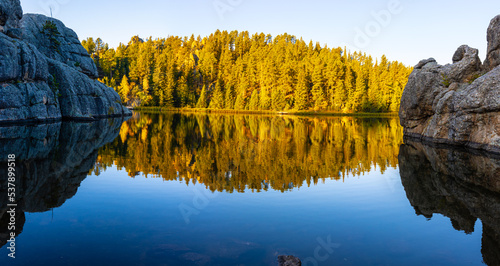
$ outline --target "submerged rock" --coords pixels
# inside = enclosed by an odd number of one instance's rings
[[[500,153],[500,65],[500,16],[496,16],[491,22],[488,32],[488,57],[483,66],[478,56],[478,50],[465,45],[459,47],[453,56],[453,63],[444,66],[440,65],[432,58],[423,60],[416,65],[403,92],[399,114],[401,124],[404,128],[405,135],[441,143],[457,144],[479,149],[483,149],[491,152]]]
[[[301,262],[300,259],[294,256],[288,255],[281,255],[279,256],[278,257],[278,265],[281,266],[301,266]]]
[[[74,31],[66,27],[61,21],[41,15],[29,14],[23,16],[19,0],[5,0],[0,3],[0,57],[0,123],[11,122],[58,120],[62,118],[79,119],[94,119],[102,117],[123,116],[132,114],[129,110],[122,105],[119,95],[112,89],[97,81],[97,69],[92,59],[80,43],[78,37]]]

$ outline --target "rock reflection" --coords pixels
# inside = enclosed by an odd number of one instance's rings
[[[399,163],[402,182],[409,200],[418,215],[423,215],[430,219],[435,212],[450,218],[454,228],[472,234],[477,219],[481,219],[483,226],[482,247],[483,261],[488,265],[500,265],[500,156],[490,154],[468,151],[455,148],[440,146],[430,146],[405,138],[405,143],[400,147]]]
[[[21,232],[25,222],[25,212],[44,212],[60,206],[68,199],[75,195],[80,184],[94,167],[98,154],[98,148],[118,137],[120,127],[123,122],[122,118],[115,118],[88,123],[68,122],[26,126],[0,127],[0,244],[0,246],[6,245],[9,233],[7,225],[9,221],[7,190],[7,154],[16,154],[16,199],[18,205],[16,209],[16,236]]]

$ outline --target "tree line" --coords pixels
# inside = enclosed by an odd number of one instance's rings
[[[183,115],[170,112],[161,114],[143,113],[135,113],[133,117],[122,125],[119,135],[114,141],[100,148],[97,162],[92,172],[96,175],[114,165],[120,170],[124,168],[131,178],[143,174],[147,177],[183,181],[186,185],[200,183],[213,191],[242,192],[248,189],[259,192],[269,190],[287,191],[296,187],[307,186],[330,179],[336,180],[363,175],[372,171],[379,171],[383,173],[389,168],[397,168],[399,149],[403,139],[403,132],[397,118],[381,119],[364,119],[349,117],[337,117],[317,118],[290,116],[226,115],[216,114],[195,114]]]
[[[113,88],[119,93],[124,103],[133,106],[148,106],[252,110],[324,110],[344,112],[357,112],[362,111],[375,112],[398,111],[402,93],[412,69],[396,61],[389,61],[384,55],[378,60],[359,52],[352,53],[345,49],[322,47],[319,43],[307,42],[285,33],[274,37],[263,33],[250,35],[247,31],[217,31],[207,37],[173,37],[143,40],[137,36],[132,37],[127,45],[121,44],[115,49],[110,47],[99,38],[82,40],[82,44],[94,60],[99,70],[100,81]]]

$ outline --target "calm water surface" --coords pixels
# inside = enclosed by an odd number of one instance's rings
[[[0,194],[0,265],[277,265],[277,255],[296,255],[307,265],[500,265],[500,158],[446,148],[428,146],[404,139],[397,118],[306,117],[137,113],[129,120],[112,119],[89,123],[67,122],[34,126],[0,127],[0,152],[2,156]],[[16,259],[8,258],[7,170],[6,159],[10,152],[17,156]]]

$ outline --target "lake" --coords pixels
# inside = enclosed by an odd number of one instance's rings
[[[500,158],[494,155],[448,147],[428,145],[404,138],[398,118],[379,118],[153,113],[135,113],[129,120],[109,119],[90,123],[62,122],[38,125],[0,126],[1,183],[0,188],[0,265],[277,265],[277,255],[293,255],[299,257],[304,265],[500,265]],[[15,259],[8,258],[9,235],[8,154],[16,155]]]

